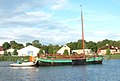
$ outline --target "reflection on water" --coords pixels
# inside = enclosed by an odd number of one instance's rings
[[[0,81],[120,81],[120,69],[119,71],[120,65],[120,60],[106,60],[102,63],[104,64],[92,65],[86,65],[70,66],[56,66],[40,67],[11,67],[9,66],[10,62],[0,62]]]
[[[37,67],[10,67],[10,69],[32,69]]]

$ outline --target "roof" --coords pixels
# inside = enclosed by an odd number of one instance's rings
[[[1,45],[0,47],[0,51],[4,51],[3,47]]]
[[[63,45],[61,48],[65,47],[66,49],[66,47],[69,48],[71,48],[66,45]]]
[[[31,45],[28,46],[23,48],[19,50],[20,52],[20,50],[31,49],[35,49],[40,50],[40,49]]]
[[[120,49],[120,47],[109,45],[111,46],[104,46],[100,48],[100,50],[109,49],[107,48],[112,49]]]

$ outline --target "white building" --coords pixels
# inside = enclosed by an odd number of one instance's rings
[[[57,54],[61,54],[61,56],[64,52],[64,50],[68,50],[69,56],[70,54],[70,48],[66,45],[65,45],[57,51]]]
[[[0,51],[0,55],[4,55],[4,51]]]
[[[15,49],[11,48],[7,50],[6,50],[8,54],[9,51],[12,55]]]
[[[2,46],[0,46],[0,55],[4,55],[4,48],[3,50]]]
[[[109,49],[110,50],[110,54],[119,54],[120,52],[120,48],[119,47],[108,45],[110,46],[107,45],[102,47],[98,50],[98,54],[101,55],[105,55],[106,54],[106,50]]]
[[[72,53],[82,54],[83,53],[83,49],[78,49],[80,50],[72,50]],[[89,55],[91,53],[91,49],[84,49],[86,55]]]
[[[33,56],[37,56],[38,53],[40,49],[31,45],[28,46],[19,50],[18,51],[18,56],[28,56],[32,55]]]

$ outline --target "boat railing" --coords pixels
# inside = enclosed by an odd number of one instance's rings
[[[82,55],[66,55],[54,54],[39,54],[40,55],[37,57],[42,58],[52,59],[50,58],[55,59],[83,59],[85,57],[81,54]]]

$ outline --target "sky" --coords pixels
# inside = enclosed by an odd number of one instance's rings
[[[19,43],[23,43],[31,42],[34,40],[38,40],[43,44],[56,44],[63,45],[69,42],[75,42],[80,39],[82,38],[81,33],[81,14],[80,16],[81,10],[80,5],[82,5],[84,24],[84,28],[85,40],[88,41],[93,41],[95,42],[105,40],[103,39],[116,40],[116,41],[120,40],[120,8],[120,0],[0,0],[0,42],[1,46],[4,42],[9,42],[14,40]]]

